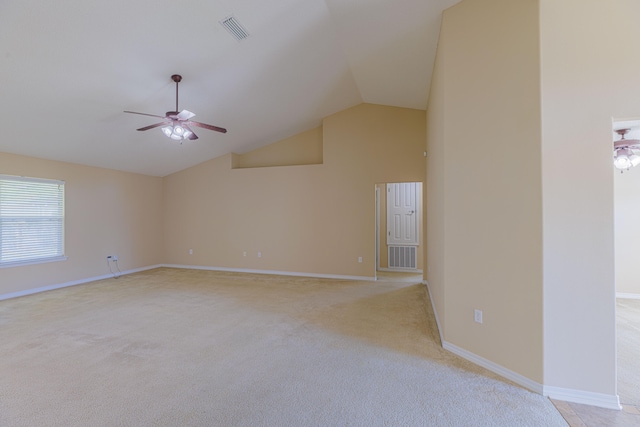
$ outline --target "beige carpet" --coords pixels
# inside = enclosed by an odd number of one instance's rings
[[[0,426],[496,426],[562,426],[566,424],[549,400],[512,384],[443,350],[439,345],[435,323],[424,285],[402,282],[360,282],[170,269],[161,269],[0,302]]]
[[[617,299],[617,307],[616,317],[617,321],[618,369],[618,392],[621,403],[640,407],[640,300],[628,299]]]

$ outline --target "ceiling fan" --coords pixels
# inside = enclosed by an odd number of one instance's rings
[[[640,165],[640,140],[629,139],[625,139],[625,135],[632,129],[619,129],[615,131],[622,138],[619,140],[614,142],[614,164],[617,169],[627,169]]]
[[[137,129],[139,131],[144,131],[158,127],[160,127],[164,134],[174,140],[180,141],[185,139],[194,140],[199,139],[190,127],[193,126],[224,133],[228,131],[224,128],[190,120],[196,115],[188,110],[183,110],[179,112],[178,107],[178,85],[182,78],[180,75],[175,74],[170,77],[176,84],[176,104],[175,111],[169,111],[163,116],[131,111],[123,111],[126,113],[137,114],[147,116],[155,117],[163,119],[161,122]]]

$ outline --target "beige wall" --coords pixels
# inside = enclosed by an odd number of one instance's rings
[[[539,383],[543,381],[542,310],[542,208],[540,142],[540,87],[537,1],[488,0],[470,1],[462,2],[444,12],[428,111],[427,237],[429,264],[427,276],[445,341],[491,361]],[[484,324],[474,323],[474,309],[483,310]]]
[[[323,164],[313,165],[231,169],[231,155],[223,156],[169,176],[165,178],[165,238],[166,258],[169,263],[229,268],[267,270],[336,275],[373,277],[375,273],[375,184],[381,182],[424,181],[425,164],[423,154],[425,147],[425,111],[368,104],[362,104],[325,118],[323,122]],[[364,263],[357,263],[361,255]],[[259,250],[263,257],[256,257]]]
[[[553,386],[562,386],[615,395],[615,308],[613,214],[612,119],[640,116],[640,58],[638,54],[640,3],[634,0],[590,1],[576,0],[541,0],[542,55],[543,153],[545,288],[545,381]]]
[[[164,178],[153,177],[0,153],[0,173],[62,180],[66,182],[66,228],[65,237],[67,261],[0,269],[0,295],[81,280],[108,274],[106,255],[117,254],[121,270],[135,269],[167,262],[208,266],[373,277],[375,268],[375,183],[387,181],[419,181],[424,178],[425,111],[364,104],[326,118],[321,129],[313,129],[262,151],[264,158],[254,153],[247,157],[251,162],[278,161],[274,153],[297,139],[317,148],[317,136],[323,134],[324,164],[297,166],[231,169],[231,154]],[[285,160],[308,158],[287,154]],[[262,251],[263,258],[257,258],[257,251]],[[359,256],[363,257],[363,264],[356,262]]]
[[[323,148],[322,127],[320,126],[275,143],[256,149],[244,154],[234,154],[232,157],[232,168],[247,168],[280,166],[306,165],[319,164],[323,164]]]
[[[640,270],[639,266],[640,246],[640,168],[637,167],[623,173],[618,172],[614,174],[615,236],[615,270],[616,292],[640,295]]]
[[[574,390],[599,394],[603,404],[612,404],[616,393],[613,228],[613,182],[611,124],[613,118],[638,117],[640,109],[640,58],[631,54],[640,35],[635,17],[640,15],[640,3],[629,0],[608,2],[571,0],[559,1],[466,0],[445,11],[428,112],[428,278],[445,340],[543,384],[550,390]],[[485,324],[473,324],[472,308],[484,309]]]
[[[438,322],[439,331],[442,339],[446,338],[446,326],[445,322],[446,314],[445,300],[446,294],[446,280],[444,260],[445,226],[446,219],[445,212],[445,181],[444,177],[445,169],[445,80],[445,55],[448,49],[447,36],[445,35],[446,25],[442,24],[432,76],[427,108],[427,167],[426,184],[423,188],[425,205],[426,225],[423,229],[423,239],[426,243],[426,250],[424,254],[424,262],[423,277],[427,282],[431,300]]]
[[[162,263],[162,225],[163,221],[162,206],[162,178],[152,177],[9,154],[0,153],[0,173],[14,175],[61,180],[65,181],[65,247],[66,261],[0,269],[0,295],[90,278],[109,274],[105,256],[114,254],[118,256],[121,270],[135,269]]]

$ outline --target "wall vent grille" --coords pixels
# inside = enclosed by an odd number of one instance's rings
[[[249,33],[247,31],[239,22],[234,16],[230,16],[218,22],[238,41],[240,41],[249,37]]]
[[[408,269],[417,269],[417,246],[388,246],[388,264],[389,268]]]

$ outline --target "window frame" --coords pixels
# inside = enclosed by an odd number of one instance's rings
[[[58,250],[56,255],[27,258],[9,261],[2,261],[2,224],[3,224],[1,210],[0,213],[0,269],[13,267],[63,261],[68,259],[65,253],[66,205],[66,182],[61,180],[38,178],[0,174],[0,181],[11,181],[21,183],[38,183],[51,185],[52,184],[62,187],[59,201],[62,205],[59,213],[48,216],[42,216],[45,218],[51,218],[60,220],[61,228],[59,233],[60,237],[59,241],[52,239]],[[34,210],[43,207],[42,206],[34,206]],[[29,218],[25,214],[24,218]]]

